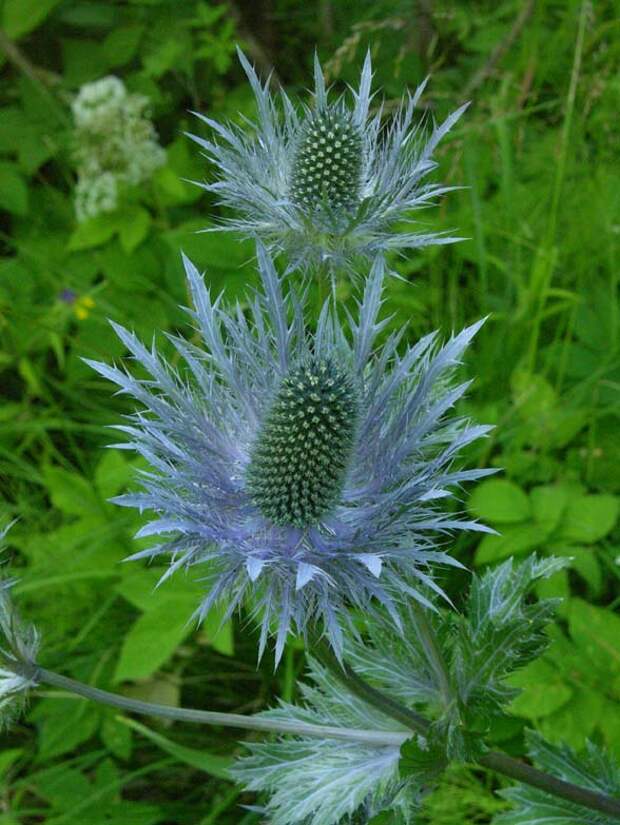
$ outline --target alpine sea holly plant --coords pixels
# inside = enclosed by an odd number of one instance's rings
[[[404,328],[388,334],[384,309],[385,251],[448,239],[394,233],[394,223],[445,190],[421,181],[433,169],[432,150],[457,116],[432,131],[427,144],[412,119],[421,89],[385,127],[379,109],[370,115],[370,60],[365,62],[359,91],[331,102],[317,61],[313,105],[297,107],[282,93],[280,109],[241,55],[257,98],[260,124],[248,133],[208,121],[219,138],[202,141],[216,167],[217,182],[207,185],[242,216],[229,225],[256,237],[260,286],[235,308],[212,294],[198,270],[184,257],[194,337],[169,336],[176,353],[173,364],[126,329],[114,327],[138,367],[90,362],[96,371],[137,402],[134,414],[116,427],[150,467],[139,474],[139,489],[115,501],[152,514],[139,536],[158,538],[132,558],[169,559],[165,577],[195,570],[205,589],[195,615],[200,621],[217,601],[226,604],[225,617],[240,609],[260,626],[259,657],[272,642],[277,666],[290,635],[302,635],[308,652],[308,677],[300,687],[300,701],[248,716],[156,705],[109,693],[45,669],[37,661],[38,635],[18,620],[7,583],[0,588],[0,712],[5,721],[21,707],[30,689],[44,683],[131,712],[195,723],[224,725],[267,733],[264,741],[251,741],[230,776],[258,795],[253,808],[271,824],[414,823],[422,800],[451,762],[475,763],[519,783],[500,792],[515,804],[496,824],[559,823],[602,825],[620,821],[620,771],[593,743],[584,756],[547,744],[534,732],[528,737],[530,764],[489,748],[487,735],[506,720],[514,692],[508,677],[543,651],[556,601],[532,597],[537,583],[563,568],[566,559],[509,560],[473,579],[458,612],[442,588],[440,570],[460,565],[450,551],[450,539],[459,530],[489,530],[446,502],[489,471],[460,469],[458,451],[488,431],[453,412],[469,383],[454,384],[454,372],[479,323],[443,341],[435,333],[407,346]],[[360,293],[352,312],[338,306],[333,292],[313,319],[306,278],[326,269],[335,278],[339,268],[357,273]],[[295,250],[278,273],[272,252],[285,256]]]
[[[280,253],[288,267],[332,274],[341,267],[355,274],[386,252],[454,242],[460,239],[449,234],[418,231],[394,232],[395,224],[405,221],[415,229],[414,211],[430,206],[438,197],[454,188],[431,183],[426,178],[437,166],[432,156],[438,144],[467,108],[460,107],[425,136],[422,121],[414,122],[415,112],[425,88],[426,81],[402,100],[388,127],[383,125],[381,105],[371,112],[371,55],[366,56],[358,89],[332,99],[317,57],[314,66],[314,92],[312,104],[295,107],[283,90],[276,99],[269,91],[269,79],[263,85],[240,50],[239,57],[255,95],[258,118],[248,129],[216,122],[202,114],[196,115],[213,130],[210,138],[188,135],[203,148],[215,171],[215,180],[197,184],[216,195],[220,204],[232,208],[233,215],[222,220],[219,229],[234,230],[259,240],[274,254]]]

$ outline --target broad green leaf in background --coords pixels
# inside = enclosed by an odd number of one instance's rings
[[[52,815],[45,820],[50,825],[72,825],[72,823],[82,823],[90,825],[154,825],[164,819],[164,813],[158,806],[146,803],[123,800],[120,795],[124,781],[115,763],[110,758],[103,758],[87,775],[82,771],[64,764],[39,772],[32,778],[31,783],[36,789],[38,796],[48,801],[52,807]]]
[[[512,375],[511,384],[516,412],[523,421],[518,435],[527,443],[546,449],[563,447],[572,440],[587,423],[588,417],[587,410],[569,407],[562,403],[550,382],[542,375],[531,373],[518,368]]]
[[[116,213],[106,213],[90,219],[78,225],[69,239],[68,246],[69,251],[78,251],[99,246],[110,240],[117,232],[119,228]]]
[[[120,716],[120,723],[148,738],[163,750],[178,760],[213,776],[224,779],[230,779],[229,768],[233,760],[228,757],[224,757],[209,753],[203,750],[199,750],[180,745],[135,720]]]
[[[544,736],[552,742],[563,742],[578,750],[582,748],[585,740],[592,736],[595,730],[604,719],[603,715],[607,704],[604,695],[600,692],[589,687],[575,685],[570,701],[557,710],[539,720],[539,727]]]
[[[165,663],[193,629],[191,618],[197,604],[183,597],[176,598],[156,594],[152,597],[155,605],[137,619],[124,638],[115,673],[115,681],[138,680],[148,678]]]
[[[478,484],[475,488],[469,500],[469,507],[471,511],[484,521],[500,524],[520,522],[529,518],[531,514],[531,506],[527,495],[516,483],[503,479],[491,479]]]
[[[73,87],[78,87],[83,84],[95,81],[107,73],[109,65],[102,43],[93,38],[83,37],[64,37],[61,42],[63,67],[63,74],[65,81]]]
[[[39,26],[62,0],[4,0],[2,18],[2,27],[10,38],[19,38]]]
[[[26,214],[28,210],[28,190],[25,182],[17,166],[13,164],[4,163],[0,163],[0,210],[6,210],[16,215],[22,216]]]
[[[59,764],[46,770],[39,771],[32,779],[34,786],[40,796],[47,800],[55,807],[65,811],[78,804],[87,796],[90,790],[90,783],[82,772],[63,764]]]
[[[607,535],[614,526],[618,518],[620,500],[614,495],[587,495],[576,497],[570,500],[560,533],[560,539],[578,543],[593,544]]]
[[[511,704],[511,712],[531,720],[539,719],[552,713],[571,701],[573,693],[570,687],[566,684],[553,666],[544,660],[536,660],[507,679],[509,684],[514,687],[525,689]]]
[[[528,523],[515,525],[511,524],[502,529],[500,535],[485,535],[478,547],[475,560],[478,565],[488,563],[499,562],[511,556],[519,556],[529,552],[540,546],[546,536],[542,526],[528,522]]]
[[[609,680],[609,687],[620,701],[620,617],[607,609],[593,605],[581,599],[575,597],[571,599],[569,613],[569,630],[571,636],[596,670]]]
[[[552,626],[549,631],[552,643],[542,659],[531,664],[510,679],[512,685],[521,689],[522,693],[511,705],[512,712],[535,723],[551,742],[565,741],[578,750],[582,749],[587,738],[601,738],[610,748],[619,753],[620,717],[617,711],[620,694],[620,668],[616,660],[620,644],[617,626],[620,620],[605,610],[573,597],[568,604],[570,638],[557,626]]]
[[[106,449],[95,471],[94,482],[97,490],[103,499],[108,499],[120,493],[127,485],[134,475],[134,466],[127,459],[121,450],[115,449]]]
[[[0,755],[0,780],[3,776],[9,769],[23,754],[23,748],[11,748],[9,749],[5,749]]]
[[[0,152],[16,156],[19,164],[20,170],[28,176],[32,176],[42,164],[57,153],[63,141],[63,135],[56,120],[51,120],[44,107],[26,110],[22,108],[5,106],[0,109]],[[16,210],[14,214],[23,214]]]
[[[102,502],[90,483],[83,477],[75,473],[56,466],[46,466],[43,471],[51,500],[54,505],[68,515],[87,516],[102,516]]]
[[[564,556],[571,559],[571,566],[587,583],[594,595],[600,595],[604,584],[604,574],[596,553],[595,548],[560,544],[562,545],[550,545],[549,552],[553,555]]]
[[[43,762],[71,751],[90,738],[96,731],[101,718],[101,708],[82,699],[66,698],[51,698],[40,701],[29,716],[39,729],[38,750],[37,760]]]
[[[164,569],[138,568],[127,575],[118,585],[118,592],[143,612],[130,629],[124,639],[115,675],[117,681],[145,679],[153,675],[172,655],[189,634],[195,632],[196,627],[193,616],[204,595],[203,586],[199,583],[180,576],[174,577],[157,587]],[[207,618],[200,632],[214,648],[225,655],[231,655],[233,651],[232,629],[230,621],[221,626],[221,614],[215,609]]]
[[[557,401],[557,395],[550,383],[542,376],[528,372],[522,369],[516,369],[511,378],[511,384],[516,408],[521,416],[526,419],[540,418],[553,409]]]
[[[136,248],[147,236],[151,222],[151,216],[147,210],[139,206],[125,206],[112,212],[101,214],[78,225],[69,239],[68,247],[70,251],[79,251],[97,247],[106,243],[118,234],[122,249],[127,253],[132,253]]]
[[[121,244],[126,253],[131,253],[145,239],[148,233],[151,222],[151,216],[147,210],[138,206],[129,206],[121,210],[117,218],[119,225],[119,236]]]
[[[133,739],[131,728],[124,723],[115,710],[108,710],[101,726],[100,735],[102,741],[113,755],[120,759],[125,760],[129,759],[132,753]]]
[[[555,529],[563,515],[570,497],[570,491],[566,486],[558,485],[544,485],[531,489],[530,496],[532,514],[535,521],[544,525],[546,530]]]
[[[587,582],[593,593],[598,594],[603,586],[603,573],[593,545],[611,532],[618,520],[620,501],[617,496],[606,494],[586,494],[581,484],[565,483],[534,486],[527,494],[513,482],[492,479],[479,484],[469,504],[471,511],[491,525],[497,528],[499,535],[485,535],[477,549],[475,559],[476,564],[496,563],[512,555],[521,555],[535,550],[572,559],[572,568]],[[539,585],[538,592],[541,597],[567,597],[570,591],[568,575],[564,571]],[[524,514],[519,521],[507,521],[511,512]]]
[[[126,25],[119,28],[115,28],[110,31],[103,42],[103,52],[110,67],[122,66],[131,60],[137,50],[144,32],[144,27],[141,25]]]

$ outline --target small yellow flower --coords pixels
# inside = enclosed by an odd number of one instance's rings
[[[78,320],[85,320],[89,315],[91,310],[95,305],[95,301],[89,296],[84,296],[77,299],[74,304],[73,309],[74,313]]]

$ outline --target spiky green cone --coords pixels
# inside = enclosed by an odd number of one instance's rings
[[[256,441],[246,476],[247,487],[254,502],[271,522],[281,526],[288,525],[304,528],[317,523],[338,501],[354,439],[358,407],[357,393],[351,377],[330,359],[311,358],[304,364],[294,369],[284,378]]]
[[[359,130],[345,113],[337,109],[325,109],[314,114],[303,127],[292,168],[291,187],[291,200],[298,206],[307,211],[313,212],[325,205],[335,211],[343,209],[350,212],[360,198],[362,159],[362,138]]]

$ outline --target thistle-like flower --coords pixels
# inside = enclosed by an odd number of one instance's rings
[[[339,655],[342,647],[341,631],[352,605],[368,611],[382,602],[398,624],[398,601],[412,597],[426,603],[424,590],[441,590],[432,578],[432,567],[456,563],[438,544],[437,537],[454,529],[484,529],[480,524],[441,512],[434,505],[448,495],[448,488],[486,474],[484,470],[461,471],[452,466],[459,449],[488,430],[446,415],[469,384],[447,389],[445,378],[480,325],[472,325],[440,348],[433,333],[398,355],[402,332],[391,334],[380,348],[375,341],[387,322],[378,320],[385,269],[379,257],[372,266],[359,307],[359,320],[341,320],[327,301],[314,334],[305,326],[303,298],[284,286],[264,248],[257,247],[262,286],[249,303],[249,318],[240,307],[230,312],[211,296],[196,268],[184,259],[201,346],[172,335],[170,340],[188,369],[182,374],[128,331],[115,325],[118,334],[136,361],[149,373],[149,378],[135,378],[125,369],[97,362],[88,363],[145,407],[119,428],[129,436],[129,444],[148,460],[154,470],[142,473],[143,492],[117,497],[117,503],[158,514],[137,535],[165,535],[163,542],[133,557],[171,556],[171,571],[199,564],[210,584],[197,615],[202,618],[216,600],[225,600],[229,614],[244,601],[250,602],[262,625],[260,653],[270,633],[276,635],[276,659],[280,657],[289,630],[303,632],[317,622]]]
[[[31,676],[21,674],[14,669],[24,665],[29,668],[36,659],[39,643],[38,635],[34,627],[23,624],[17,615],[10,596],[10,589],[14,582],[9,580],[0,581],[0,730],[10,725],[21,713],[27,699],[28,691],[36,685]],[[9,528],[0,531],[0,545]]]
[[[269,80],[263,85],[241,51],[239,57],[256,98],[258,120],[249,131],[232,124],[221,124],[201,114],[197,115],[216,132],[210,140],[190,134],[217,168],[217,181],[197,184],[217,196],[221,204],[232,208],[239,216],[225,219],[221,226],[259,239],[273,253],[283,252],[291,268],[315,265],[353,269],[353,261],[389,251],[459,241],[447,233],[395,232],[396,223],[413,220],[411,212],[430,205],[438,196],[455,188],[429,183],[426,176],[437,166],[432,157],[438,143],[464,112],[465,105],[454,112],[424,140],[422,124],[414,124],[414,115],[427,81],[402,101],[390,124],[382,129],[382,109],[370,115],[372,69],[370,55],[365,58],[358,91],[351,91],[352,103],[344,96],[331,100],[319,62],[315,57],[314,107],[304,105],[297,111],[284,91],[280,92],[280,106],[269,91]]]

